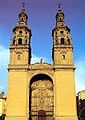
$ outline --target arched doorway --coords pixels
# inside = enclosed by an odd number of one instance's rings
[[[46,112],[44,110],[40,110],[39,112],[38,110],[38,120],[46,120]]]
[[[43,74],[39,74],[35,76],[31,79],[30,86],[30,100],[29,98],[30,102],[29,100],[30,109],[29,107],[30,111],[30,119],[33,120],[53,120],[54,104],[54,97],[53,86],[53,82],[51,78],[47,75]]]

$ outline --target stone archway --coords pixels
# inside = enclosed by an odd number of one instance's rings
[[[30,102],[29,100],[30,108],[29,108],[30,110],[30,118],[33,120],[51,120],[53,119],[54,105],[54,97],[53,86],[53,82],[51,78],[47,75],[43,74],[37,74],[39,75],[35,75],[31,80],[30,85],[30,100],[29,98]]]

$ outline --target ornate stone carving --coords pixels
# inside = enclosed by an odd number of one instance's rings
[[[51,81],[49,80],[36,80],[38,81],[34,81],[31,86],[31,115],[33,115],[33,117],[32,117],[33,119],[36,114],[38,118],[38,113],[40,110],[44,110],[49,117],[50,114],[51,118],[53,116],[54,102],[53,89],[53,85]],[[33,120],[35,120],[34,118]]]

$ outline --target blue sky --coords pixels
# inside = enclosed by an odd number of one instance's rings
[[[52,56],[51,58],[52,52],[52,30],[55,25],[55,17],[57,10],[57,5],[59,1],[60,0],[23,0],[24,1],[26,2],[26,9],[28,16],[28,27],[29,25],[32,31],[31,45],[32,49],[32,63],[33,63],[40,60],[42,57],[46,62],[51,63],[52,63]],[[85,65],[85,0],[62,0],[62,8],[65,14],[65,21],[71,30],[71,33],[74,49],[73,48],[74,54],[74,61],[76,68],[75,78],[76,86],[76,91],[82,90],[85,89],[85,71],[84,73]],[[8,81],[7,74],[7,66],[9,62],[9,46],[10,40],[12,37],[12,31],[13,27],[17,24],[18,19],[18,15],[20,12],[22,4],[22,0],[6,0],[0,0],[0,91],[4,91],[7,92],[7,79]]]

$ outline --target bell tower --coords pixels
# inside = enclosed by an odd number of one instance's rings
[[[73,51],[72,40],[70,35],[70,31],[69,27],[65,24],[64,16],[65,18],[65,16],[62,10],[61,11],[61,7],[59,5],[58,11],[56,15],[56,26],[54,28],[52,32],[53,42],[53,49],[52,53],[53,63],[55,65],[72,65],[73,63],[73,53],[72,55]]]
[[[27,109],[28,111],[28,105],[27,101],[28,95],[27,91],[28,89],[28,69],[30,65],[31,59],[31,45],[30,47],[31,32],[30,28],[27,25],[27,23],[28,17],[25,10],[25,6],[23,4],[23,6],[20,13],[18,17],[19,17],[17,25],[13,28],[13,36],[11,40],[10,47],[10,61],[8,67],[8,90],[6,111],[6,119],[9,120],[27,120],[28,118]]]
[[[75,85],[75,67],[73,61],[73,51],[72,40],[70,35],[70,31],[69,27],[65,24],[64,16],[65,18],[65,16],[60,6],[59,5],[58,11],[56,15],[56,24],[53,30],[52,29],[53,45],[52,54],[53,62],[53,66],[55,82],[55,114],[55,120],[78,120],[77,116],[76,107],[76,102]]]
[[[27,21],[28,17],[25,11],[25,6],[23,5],[22,9],[18,17],[19,17],[18,23],[17,24],[13,29],[13,36],[11,40],[10,47],[10,65],[14,66],[18,65],[22,65],[21,66],[30,64],[31,58],[31,49],[30,45],[31,31],[29,27],[27,25]]]

